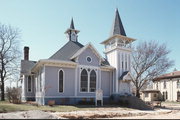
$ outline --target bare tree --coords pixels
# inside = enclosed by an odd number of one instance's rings
[[[151,42],[143,42],[138,44],[134,50],[132,57],[133,58],[132,67],[133,82],[136,89],[136,96],[139,97],[140,97],[140,93],[139,93],[142,87],[152,81],[152,79],[166,72],[174,63],[174,61],[170,60],[169,60],[167,56],[170,52],[167,48],[165,44],[163,44],[161,45],[154,41],[149,41]]]
[[[19,42],[20,34],[20,33],[18,29],[13,27],[9,25],[5,25],[0,23],[0,76],[1,82],[0,80],[1,88],[1,100],[4,101],[5,99],[5,95],[4,91],[5,85],[5,81],[12,78],[16,73],[17,75],[17,71],[19,71],[19,65],[20,53],[19,46],[20,40]]]

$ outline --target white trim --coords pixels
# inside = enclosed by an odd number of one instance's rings
[[[45,91],[46,93],[45,89],[46,85],[45,87],[46,84],[45,83],[46,79],[45,81],[45,65],[43,65],[43,73],[42,71],[43,77],[43,105],[45,105],[44,97],[45,95]]]
[[[110,96],[112,92],[111,90],[112,86],[111,81],[112,83],[111,78],[111,74],[113,73],[109,72],[109,80],[110,84],[109,82],[110,86]]]
[[[34,94],[36,94],[36,86],[35,77],[36,76],[32,75],[34,83]]]
[[[81,68],[89,69],[87,68],[94,69],[99,69],[99,67],[93,66],[83,65],[79,65],[80,69]]]
[[[97,79],[98,79],[97,74],[98,76],[97,71],[100,70],[96,67],[92,67],[88,66],[86,67],[79,67],[79,93],[96,93],[94,92],[90,92],[90,74],[92,70],[94,70],[96,74],[96,86],[98,82]],[[81,89],[81,73],[83,69],[84,71],[84,68],[87,72],[88,76],[88,87],[87,92],[82,92]],[[90,71],[87,70],[90,69]]]
[[[97,97],[95,95],[93,96],[45,96],[45,98],[91,98],[94,97],[92,98]],[[104,98],[108,97],[107,98],[111,96],[104,96],[102,97]],[[38,96],[36,97],[40,97],[42,96]]]
[[[118,83],[119,85],[118,80],[118,70],[116,70],[116,80],[115,85],[116,83],[116,93],[118,93]],[[116,57],[114,58],[116,58],[116,62],[118,62],[118,51],[115,52]]]
[[[98,52],[94,46],[90,43],[89,43],[86,45],[75,53],[71,58],[72,59],[73,59],[79,56],[82,52],[88,48],[88,47],[92,49],[93,52],[98,58],[99,56],[100,60],[104,60],[104,59]]]
[[[99,70],[100,74],[99,72],[99,82],[100,80],[99,85],[100,89],[102,89],[101,81],[102,83],[101,74],[101,70]]]
[[[37,69],[41,66],[45,65],[48,66],[46,65],[53,66],[59,66],[63,67],[76,68],[74,67],[78,64],[77,63],[69,61],[56,60],[52,60],[51,58],[51,60],[47,59],[42,59],[38,61],[32,69],[33,72],[37,71]]]
[[[89,71],[87,71],[88,77],[87,75],[88,79],[88,83],[87,81],[88,85],[87,87],[89,88],[87,89],[88,91],[86,92],[90,92],[90,76],[91,70]]]
[[[124,40],[129,41],[131,42],[132,40],[132,42],[136,40],[136,39],[125,36],[117,34],[118,35],[114,35],[110,37],[99,44],[106,44],[111,40],[115,38],[120,38]]]
[[[64,93],[64,88],[65,82],[65,73],[63,69],[61,67],[58,71],[58,93],[62,94],[63,93]],[[63,92],[60,92],[59,91],[59,72],[62,71],[63,73]]]
[[[34,96],[20,96],[23,97],[36,97]]]
[[[113,93],[115,93],[115,71],[114,69],[112,74],[113,80]]]
[[[91,72],[94,70],[94,71],[96,75],[96,83],[97,85],[98,78],[97,74],[98,76],[97,72],[99,71],[96,69],[92,69],[91,69],[89,73],[89,88],[90,90],[90,82]],[[96,88],[95,86],[95,91],[93,92],[91,92],[89,89],[89,94],[90,93],[95,93],[96,90]]]
[[[75,96],[77,96],[77,71],[78,67],[76,67],[75,70]]]

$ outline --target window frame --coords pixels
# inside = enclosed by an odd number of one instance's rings
[[[95,92],[96,90],[97,77],[96,73],[94,69],[93,68],[90,72],[89,77],[89,92]],[[91,76],[92,78],[91,74],[94,70],[95,76],[95,90],[93,91],[91,91]],[[94,76],[93,75],[93,77],[94,77]]]
[[[89,81],[88,78],[89,80],[88,75],[89,77],[88,72],[86,69],[82,69],[82,71],[80,73],[80,92],[85,93],[89,92],[89,86],[88,88],[89,83],[88,82]],[[86,78],[87,77],[87,90],[86,91],[82,91],[82,83],[81,85],[82,79],[82,72],[85,70],[87,74]]]
[[[88,63],[92,63],[92,57],[91,56],[87,56],[86,59],[86,60]],[[90,58],[90,61],[88,61],[88,58]]]
[[[58,93],[63,93],[64,93],[64,89],[65,79],[65,73],[63,69],[59,69],[58,74]],[[63,75],[63,81],[62,79],[63,83],[63,86],[62,89],[63,87],[62,92],[60,92],[60,77],[59,79],[60,75],[60,71],[62,71]]]
[[[97,88],[97,68],[93,67],[80,67],[79,78],[79,92],[82,93],[95,93]],[[87,74],[87,91],[82,91],[81,88],[81,74],[83,70],[86,70]],[[90,87],[90,74],[92,70],[93,72],[93,69],[96,75],[96,82],[95,91],[93,92],[91,92]]]
[[[147,92],[145,92],[145,98],[149,97],[149,93]]]
[[[29,76],[27,76],[27,91],[28,93],[32,93],[32,78],[29,74]],[[29,77],[31,82],[30,87],[30,92],[29,89]]]

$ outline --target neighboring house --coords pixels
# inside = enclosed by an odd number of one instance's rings
[[[162,75],[158,77],[153,80],[153,90],[145,90],[141,92],[143,93],[141,98],[146,101],[149,100],[153,101],[153,100],[157,100],[174,101],[180,101],[180,71],[176,71],[166,74]],[[153,96],[149,95],[153,93],[155,93],[159,96],[157,97],[155,94],[156,98],[154,99]],[[150,98],[149,98],[150,96],[152,97]]]
[[[151,89],[153,90],[145,90],[141,91],[141,99],[147,102],[154,101],[158,101],[159,99],[160,91],[159,90],[155,90]]]
[[[24,60],[21,61],[22,92],[22,101],[34,100],[38,103],[42,105],[48,104],[48,100],[53,100],[58,104],[76,104],[82,100],[95,100],[95,92],[98,88],[103,90],[103,97],[104,101],[108,100],[112,94],[131,95],[131,79],[132,81],[131,72],[131,44],[135,39],[127,37],[120,18],[118,10],[116,10],[115,19],[113,23],[112,30],[109,38],[101,43],[101,44],[105,45],[105,54],[106,58],[103,58],[91,43],[84,46],[78,40],[78,36],[79,30],[76,30],[72,19],[71,23],[70,28],[66,30],[65,35],[66,33],[69,41],[53,55],[47,59],[44,59],[36,61],[29,61],[29,47],[24,47]]]

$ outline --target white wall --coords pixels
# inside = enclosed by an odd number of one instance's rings
[[[164,91],[165,93],[167,90],[168,96],[167,101],[176,101],[177,99],[177,92],[180,91],[180,88],[177,88],[177,80],[179,80],[180,78],[174,78],[170,79],[165,79],[157,81],[156,80],[153,84],[153,89],[161,90],[160,91],[162,95]],[[164,81],[166,81],[167,86],[165,90],[164,88]],[[158,87],[157,89],[157,85],[158,83]]]

